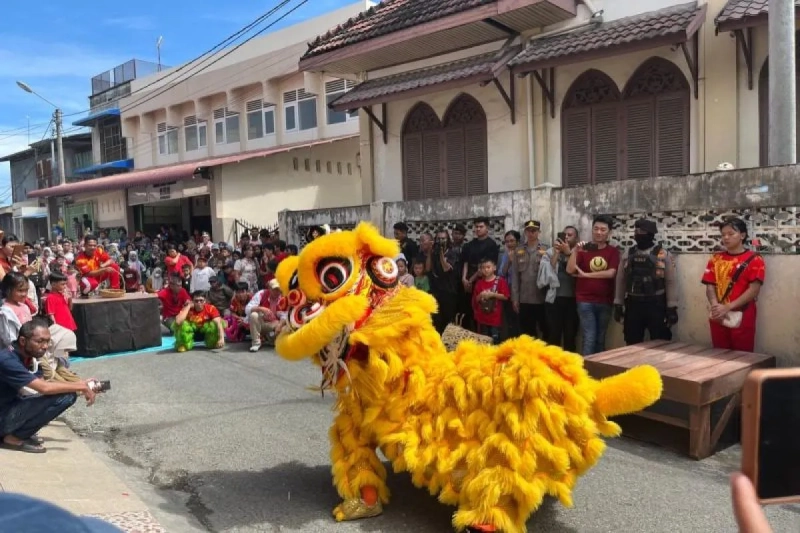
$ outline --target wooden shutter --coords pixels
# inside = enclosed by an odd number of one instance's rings
[[[418,133],[414,134],[407,134],[403,136],[403,175],[404,195],[406,200],[418,200],[423,198],[423,170],[422,166],[423,156],[422,135]]]
[[[487,130],[485,124],[478,125],[466,126],[464,133],[465,144],[466,186],[466,195],[473,195],[488,194],[488,147]]]
[[[689,151],[689,104],[688,95],[683,93],[675,93],[666,95],[659,95],[656,99],[656,163],[655,176],[667,176],[684,175],[688,173]]]
[[[588,185],[592,182],[591,176],[590,149],[590,107],[566,109],[562,114],[562,166],[563,186],[570,187]]]
[[[443,180],[444,191],[443,196],[450,197],[465,196],[467,193],[467,186],[465,148],[465,133],[463,128],[449,129],[443,133],[446,145],[446,165]]]
[[[626,102],[624,108],[625,140],[625,160],[626,168],[625,179],[647,178],[652,176],[654,171],[654,99],[648,98]]]
[[[423,159],[422,163],[423,183],[423,196],[420,198],[438,198],[442,196],[442,156],[443,132],[422,133],[422,147]]]
[[[592,172],[595,183],[614,181],[620,178],[619,165],[619,123],[620,105],[616,103],[596,105],[591,107],[591,131],[592,161],[593,165]]]

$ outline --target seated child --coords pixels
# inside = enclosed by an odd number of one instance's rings
[[[230,312],[225,318],[227,325],[225,332],[226,339],[230,342],[243,342],[249,333],[249,321],[246,312],[246,307],[252,298],[252,294],[249,291],[249,285],[245,282],[239,282],[236,286],[235,293],[230,305]]]

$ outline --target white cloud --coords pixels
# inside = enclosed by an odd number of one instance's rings
[[[115,26],[134,31],[145,31],[154,29],[155,25],[150,17],[133,15],[131,16],[127,16],[108,18],[103,20],[103,24],[109,26]]]

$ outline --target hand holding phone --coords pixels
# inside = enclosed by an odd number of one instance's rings
[[[759,502],[763,504],[779,504],[800,502],[800,406],[800,368],[757,369],[748,375],[744,384],[742,400],[742,471],[752,482]]]

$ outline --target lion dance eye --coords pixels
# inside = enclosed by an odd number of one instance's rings
[[[295,272],[290,279],[288,287],[290,291],[299,288],[299,282],[297,273]]]
[[[397,285],[399,272],[396,262],[391,257],[373,257],[368,262],[367,271],[373,282],[380,288],[388,289]]]
[[[343,286],[350,277],[353,269],[352,263],[348,258],[328,258],[324,259],[318,264],[316,269],[319,281],[322,287],[323,292],[328,293],[334,292]]]

